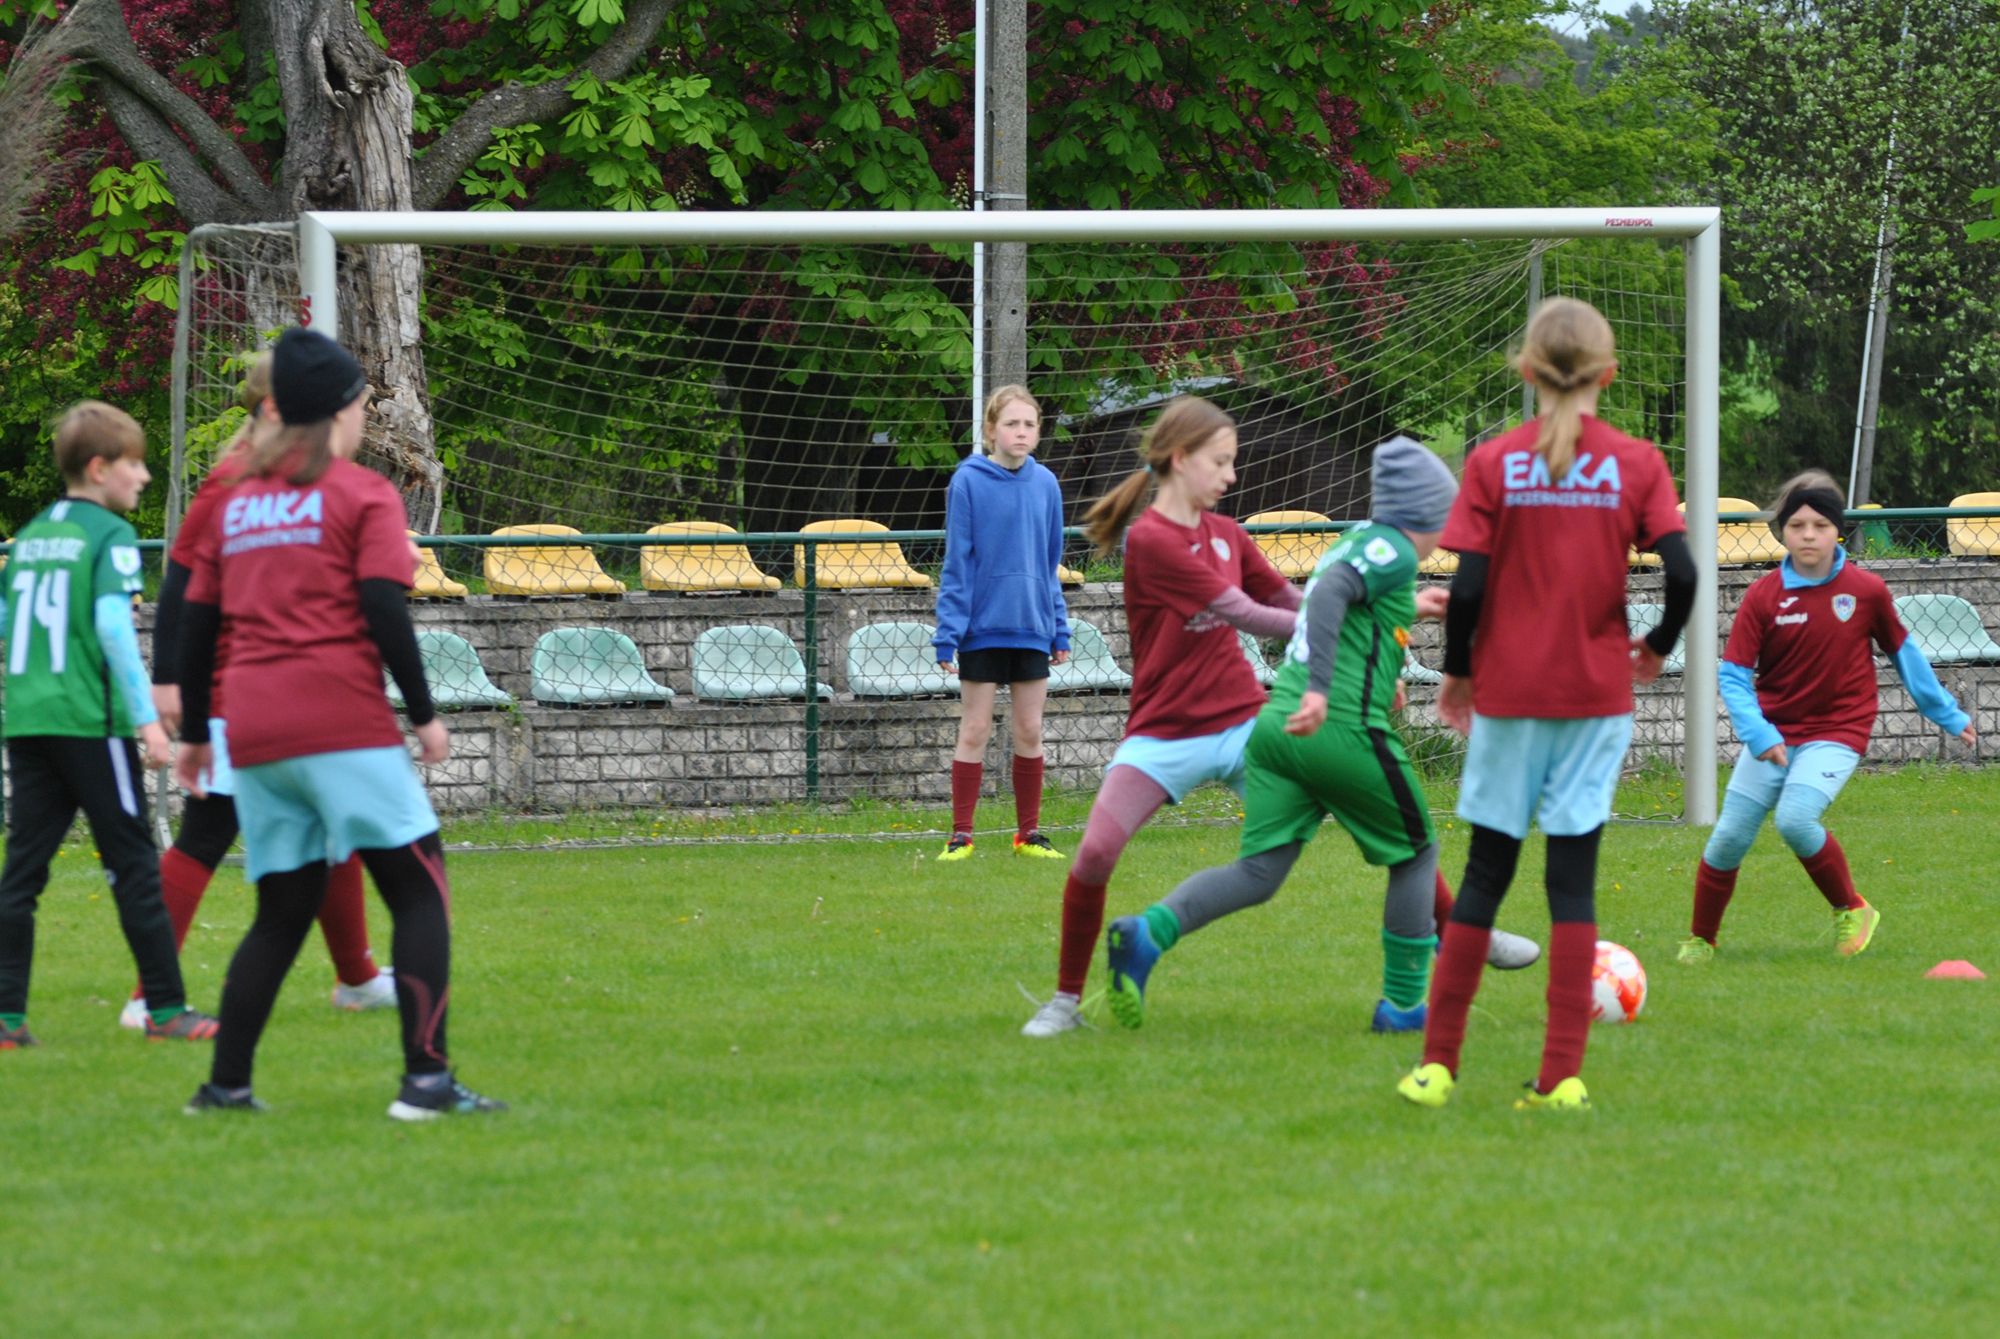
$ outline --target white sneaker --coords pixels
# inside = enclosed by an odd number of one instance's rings
[[[1491,932],[1487,961],[1488,965],[1498,970],[1516,970],[1528,967],[1538,960],[1541,952],[1540,946],[1533,940],[1495,928]]]
[[[331,1002],[335,1009],[354,1012],[396,1008],[398,1003],[392,967],[381,967],[374,978],[357,986],[337,984],[332,991]]]
[[[144,1031],[150,1017],[144,998],[135,998],[128,1001],[121,1011],[118,1022],[121,1028]]]
[[[1083,1023],[1079,1013],[1080,1001],[1078,996],[1060,992],[1039,1007],[1036,1013],[1022,1028],[1022,1035],[1029,1037],[1051,1037],[1081,1027]]]

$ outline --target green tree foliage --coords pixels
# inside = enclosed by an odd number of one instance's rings
[[[1936,504],[1992,480],[1994,452],[2000,444],[2000,294],[1990,250],[1976,246],[1975,197],[2000,157],[2000,120],[1991,113],[2000,87],[2000,7],[1989,0],[1944,0],[1926,5],[1857,0],[1829,3],[1675,0],[1659,7],[1664,40],[1654,50],[1655,68],[1712,108],[1720,131],[1709,172],[1725,213],[1725,267],[1741,297],[1725,324],[1726,356],[1739,378],[1768,382],[1777,401],[1753,450],[1724,463],[1730,489],[1770,486],[1799,466],[1823,465],[1844,476],[1852,434],[1878,228],[1890,230],[1894,283],[1873,500],[1909,505]]]

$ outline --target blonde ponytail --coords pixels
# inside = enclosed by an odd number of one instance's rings
[[[1106,556],[1119,545],[1122,535],[1133,519],[1150,501],[1153,485],[1153,472],[1149,467],[1132,471],[1119,485],[1091,505],[1083,519],[1082,530],[1095,546],[1098,557]]]
[[[1615,340],[1610,325],[1594,307],[1576,299],[1558,297],[1540,304],[1531,318],[1515,365],[1537,389],[1540,427],[1535,449],[1542,454],[1552,485],[1559,485],[1571,469],[1582,430],[1581,418],[1586,398],[1607,371],[1616,367]]]

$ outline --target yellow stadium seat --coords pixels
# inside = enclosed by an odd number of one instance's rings
[[[815,546],[815,576],[818,589],[899,587],[904,588],[930,588],[932,579],[911,567],[898,544],[888,541],[822,543]],[[836,533],[887,532],[887,527],[872,521],[853,519],[814,521],[802,527],[802,533]],[[795,581],[802,588],[805,584],[805,545],[794,547]]]
[[[776,592],[782,582],[758,569],[745,546],[740,544],[650,546],[640,549],[642,587],[647,590],[689,592]],[[669,522],[652,527],[645,533],[660,535],[733,535],[739,533],[724,523],[693,520]]]
[[[2000,516],[1950,519],[1947,524],[1949,551],[1955,556],[2000,556]],[[1952,508],[2000,508],[2000,492],[1985,491],[1966,494],[1953,498],[1950,504]]]
[[[1274,533],[1252,534],[1251,538],[1274,568],[1287,579],[1303,579],[1312,575],[1320,559],[1338,536],[1335,532],[1322,531],[1309,533]],[[1258,513],[1242,520],[1245,526],[1269,525],[1326,524],[1330,519],[1323,514],[1305,510],[1272,510]]]
[[[604,572],[590,548],[577,545],[552,545],[548,546],[490,546],[484,553],[484,574],[489,594],[519,596],[612,595],[624,593],[625,586]],[[581,533],[573,527],[558,525],[518,525],[494,530],[493,536],[575,536]]]
[[[417,566],[410,594],[411,598],[465,598],[469,593],[467,587],[451,578],[443,571],[436,550],[419,545]],[[417,531],[407,531],[412,541],[418,537]]]
[[[1435,550],[1419,564],[1418,570],[1421,575],[1446,576],[1456,573],[1458,565],[1458,557],[1455,552],[1441,548]]]
[[[1718,522],[1717,533],[1716,560],[1719,566],[1759,565],[1780,562],[1787,555],[1782,543],[1772,532],[1768,524],[1762,521],[1748,522]],[[1754,512],[1762,510],[1756,503],[1741,498],[1717,497],[1716,506],[1717,513]]]
[[[1064,565],[1059,564],[1057,570],[1058,579],[1060,584],[1066,586],[1081,586],[1086,584],[1084,575]]]

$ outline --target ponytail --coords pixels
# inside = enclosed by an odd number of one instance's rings
[[[1084,517],[1083,532],[1096,546],[1099,556],[1108,555],[1119,543],[1125,529],[1150,501],[1155,480],[1169,476],[1175,459],[1197,450],[1222,430],[1235,428],[1235,419],[1213,403],[1197,397],[1183,396],[1173,399],[1146,430],[1137,448],[1145,464],[1091,506]]]
[[[276,420],[257,418],[252,424],[250,454],[245,473],[252,478],[281,475],[290,483],[303,485],[313,482],[326,472],[333,459],[332,438],[334,423],[331,418],[301,425],[288,425]]]
[[[1607,370],[1616,368],[1615,341],[1610,325],[1594,307],[1575,299],[1558,297],[1542,303],[1531,317],[1516,365],[1537,390],[1541,423],[1535,449],[1542,454],[1552,484],[1559,484],[1573,464],[1582,429],[1581,420],[1585,398]]]

